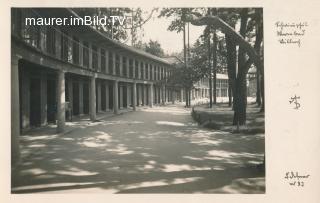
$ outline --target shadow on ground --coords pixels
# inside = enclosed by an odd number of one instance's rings
[[[106,119],[93,123],[87,123],[85,128],[80,128],[64,135],[25,135],[22,145],[22,151],[30,151],[22,157],[21,164],[12,171],[12,193],[55,192],[97,192],[120,193],[265,193],[265,177],[264,168],[259,167],[263,160],[264,152],[264,134],[245,135],[241,136],[222,131],[206,129],[198,126],[191,118],[190,111],[179,106],[171,106],[169,107],[158,107],[129,113]]]

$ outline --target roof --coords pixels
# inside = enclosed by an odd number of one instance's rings
[[[66,30],[73,30],[75,34],[84,37],[90,38],[90,41],[94,42],[102,46],[108,47],[112,47],[112,49],[117,51],[120,52],[127,52],[151,59],[151,60],[162,63],[167,65],[171,65],[169,62],[157,56],[151,54],[139,49],[132,47],[120,42],[113,39],[112,39],[105,34],[99,31],[88,25],[85,25],[81,26],[68,26],[60,27]],[[81,17],[71,8],[30,8],[37,11],[38,14],[42,16],[57,17],[68,17],[72,16],[77,17]],[[125,53],[123,54],[127,54],[129,53]]]

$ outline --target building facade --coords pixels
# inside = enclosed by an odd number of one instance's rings
[[[92,121],[96,120],[97,113],[111,111],[117,114],[119,110],[125,108],[135,110],[139,106],[150,106],[174,102],[180,92],[165,84],[172,71],[172,65],[165,60],[155,56],[120,43],[107,37],[89,26],[52,26],[26,25],[24,20],[28,17],[41,18],[78,16],[71,9],[59,8],[12,8],[11,45],[11,105],[12,155],[13,162],[19,159],[19,135],[30,128],[42,126],[52,123],[57,125],[57,132],[63,132],[66,120],[76,116],[89,115]]]

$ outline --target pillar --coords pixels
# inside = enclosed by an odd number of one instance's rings
[[[89,97],[90,95],[89,102],[89,109],[90,119],[91,121],[95,121],[96,119],[96,81],[95,76],[91,76],[90,80],[90,84]]]
[[[113,61],[112,66],[112,75],[116,75],[116,56],[115,52],[112,52],[112,63]]]
[[[148,103],[150,107],[153,107],[153,84],[150,84],[149,89],[149,102]]]
[[[70,77],[68,81],[68,86],[67,86],[69,94],[69,107],[71,108],[71,112],[69,113],[73,114],[73,81],[71,77]],[[72,115],[68,115],[71,117],[72,119]]]
[[[20,148],[19,144],[20,128],[20,121],[19,90],[19,75],[18,62],[19,58],[16,56],[12,56],[11,61],[11,165],[14,166],[19,161],[20,157]]]
[[[114,87],[113,92],[113,108],[114,114],[118,114],[118,81],[115,80],[114,82],[113,89]]]
[[[133,95],[132,102],[133,110],[136,111],[136,107],[137,95],[136,83],[134,81],[133,86]]]
[[[123,86],[119,86],[119,104],[120,104],[119,108],[122,109],[123,107]]]
[[[110,74],[109,71],[109,51],[107,50],[105,50],[105,61],[106,67],[104,68],[106,68],[105,72],[108,74]]]
[[[57,130],[58,133],[64,131],[65,123],[65,74],[63,70],[59,70],[58,72],[57,91]]]
[[[138,106],[142,105],[142,99],[143,85],[140,84],[138,87],[139,91],[138,92]]]
[[[97,96],[96,94],[97,100],[97,112],[101,112],[101,81],[98,81],[97,84]]]
[[[119,72],[119,76],[123,76],[123,56],[119,54],[119,70],[120,68]]]
[[[21,96],[20,100],[21,104],[21,109],[22,125],[22,129],[26,129],[30,127],[30,77],[28,73],[29,72],[23,72],[21,75],[20,81],[21,83]]]
[[[79,115],[83,115],[84,111],[83,95],[83,82],[81,81],[79,81]]]
[[[40,87],[41,107],[41,124],[42,126],[47,124],[47,77],[46,72],[41,72],[41,82]]]
[[[97,64],[97,68],[98,72],[101,72],[101,48],[99,47],[97,47],[97,59],[98,57],[97,61],[98,59]]]
[[[88,69],[93,69],[93,62],[92,64],[93,60],[93,55],[92,44],[90,43],[88,43],[88,48],[89,58],[89,62]]]

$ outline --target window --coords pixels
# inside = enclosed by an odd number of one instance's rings
[[[61,35],[61,60],[66,61],[68,61],[68,36],[66,32],[62,32]]]
[[[117,53],[116,55],[116,65],[115,63],[116,67],[116,75],[120,76],[120,57]]]
[[[88,42],[83,42],[83,47],[82,45],[83,51],[83,66],[89,68],[89,46]]]
[[[146,79],[149,80],[149,64],[146,63],[145,65],[146,67],[145,66]]]
[[[112,52],[109,52],[109,58],[108,56],[109,60],[108,69],[109,74],[112,74],[113,72],[113,56]]]
[[[98,51],[98,48],[96,46],[92,45],[92,67],[94,70],[98,70],[98,53],[99,55]]]
[[[138,72],[139,74],[138,70],[139,71],[138,65],[139,67],[139,62],[137,61],[135,61],[135,78],[138,78]]]
[[[123,70],[122,74],[126,77],[128,77],[127,74],[127,58],[125,57],[122,58],[123,69],[122,72]]]
[[[140,64],[140,78],[143,79],[144,79],[144,64],[142,61]]]
[[[129,77],[132,78],[133,78],[133,59],[129,59]]]
[[[40,46],[40,26],[34,25],[29,25],[25,24],[25,19],[28,18],[35,18],[37,17],[35,13],[30,9],[26,9],[22,11],[22,19],[23,21],[21,25],[21,31],[22,39],[27,43],[34,47],[39,48]]]
[[[51,27],[47,27],[46,32],[46,42],[47,52],[50,54],[54,55],[56,53],[55,44],[55,30]]]
[[[78,38],[74,37],[73,36],[72,47],[72,60],[74,64],[78,65],[80,64],[79,59],[79,42]]]
[[[101,63],[101,72],[105,73],[106,71],[106,51],[104,49],[100,49]]]

